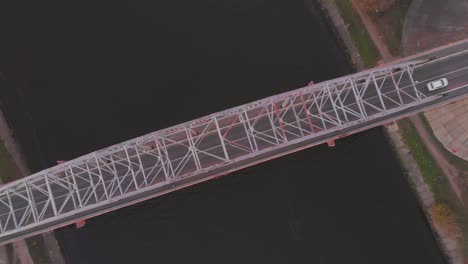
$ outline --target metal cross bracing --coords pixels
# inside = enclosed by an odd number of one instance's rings
[[[171,185],[179,181],[251,158],[286,145],[296,143],[402,110],[428,100],[424,92],[417,88],[412,78],[414,67],[419,62],[409,62],[375,69],[324,82],[270,97],[152,133],[97,151],[34,174],[22,179],[0,187],[0,238],[31,230],[44,225],[60,226],[61,219],[92,211],[145,191]]]

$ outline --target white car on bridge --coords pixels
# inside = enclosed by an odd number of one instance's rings
[[[432,91],[446,87],[447,87],[448,83],[448,80],[446,78],[442,78],[428,83],[427,86],[428,90],[431,91]]]

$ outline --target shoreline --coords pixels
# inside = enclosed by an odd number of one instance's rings
[[[319,0],[316,5],[317,5],[325,22],[332,33],[339,46],[345,49],[345,53],[349,64],[353,72],[357,72],[355,71],[365,68],[363,59],[360,55],[357,47],[354,42],[350,33],[338,9],[332,1],[328,0]]]
[[[421,210],[432,232],[434,238],[441,250],[447,261],[452,264],[461,264],[463,260],[460,248],[459,242],[455,239],[450,238],[434,223],[432,218],[431,209],[435,202],[434,194],[431,190],[429,185],[425,182],[421,172],[409,149],[404,141],[402,136],[398,130],[398,125],[396,122],[382,127],[388,140],[394,151],[394,154],[398,159],[403,170],[407,175],[406,180],[419,202]],[[324,13],[324,17],[333,28],[332,32],[336,34],[339,41],[345,48],[349,58],[351,58],[350,63],[356,72],[365,69],[363,61],[348,29],[341,15],[340,11],[334,2],[329,0],[318,0]]]

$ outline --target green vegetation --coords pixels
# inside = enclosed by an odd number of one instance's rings
[[[451,188],[450,184],[421,140],[415,128],[409,121],[405,119],[398,122],[403,139],[408,147],[420,170],[425,181],[430,187],[436,201],[436,205],[432,210],[436,221],[444,228],[455,237],[459,238],[460,243],[462,247],[464,255],[468,256],[468,219],[465,215],[463,206],[458,202],[457,198]],[[454,219],[456,219],[457,226],[454,226]]]
[[[43,237],[41,235],[37,235],[26,239],[26,242],[28,246],[31,256],[34,261],[35,264],[47,264],[51,263],[49,256],[47,252],[47,249],[44,243]]]
[[[402,44],[401,46],[402,38],[403,22],[409,7],[410,7],[412,0],[396,0],[395,3],[385,10],[380,11],[366,12],[376,25],[383,36],[389,50],[393,56],[398,56],[402,55]]]
[[[420,139],[419,135],[413,125],[407,120],[398,121],[401,129],[403,138],[406,144],[409,148],[423,176],[439,202],[447,203],[453,206],[457,204],[457,201],[450,187],[448,180],[444,177],[443,173],[436,163],[424,144]]]
[[[450,237],[455,238],[461,238],[462,234],[459,225],[457,221],[457,216],[453,210],[445,204],[441,203],[436,203],[431,209],[434,220],[440,227],[448,233]]]
[[[380,58],[378,51],[370,37],[358,14],[354,10],[349,0],[334,0],[341,14],[356,45],[366,67],[371,67],[376,65]]]
[[[16,168],[13,161],[2,142],[0,142],[0,181],[4,183],[6,183],[14,180],[18,178],[18,176]]]
[[[462,159],[448,151],[442,144],[435,136],[431,127],[425,116],[421,114],[425,128],[429,131],[431,136],[431,140],[436,143],[437,146],[441,151],[447,160],[462,172],[465,172],[464,175],[460,175],[460,177],[465,177],[461,180],[466,181],[468,174],[468,161]],[[461,226],[462,237],[465,238],[460,240],[464,255],[468,257],[468,217],[462,217],[464,218],[459,218],[459,222]],[[466,190],[463,190],[463,199],[466,203],[467,199],[467,195]],[[464,215],[464,208],[459,208],[461,215]],[[459,186],[463,188],[466,188],[464,184]]]

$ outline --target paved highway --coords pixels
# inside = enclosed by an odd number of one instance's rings
[[[264,161],[324,142],[329,139],[358,132],[423,110],[461,98],[468,93],[468,88],[462,87],[468,84],[468,44],[461,44],[413,58],[409,61],[421,60],[414,64],[404,64],[366,72],[275,96],[122,143],[84,156],[33,175],[23,180],[3,186],[0,190],[0,244],[71,223],[81,218],[87,218],[219,176]],[[447,78],[450,85],[446,88],[432,92],[426,89],[426,83],[441,77]]]

